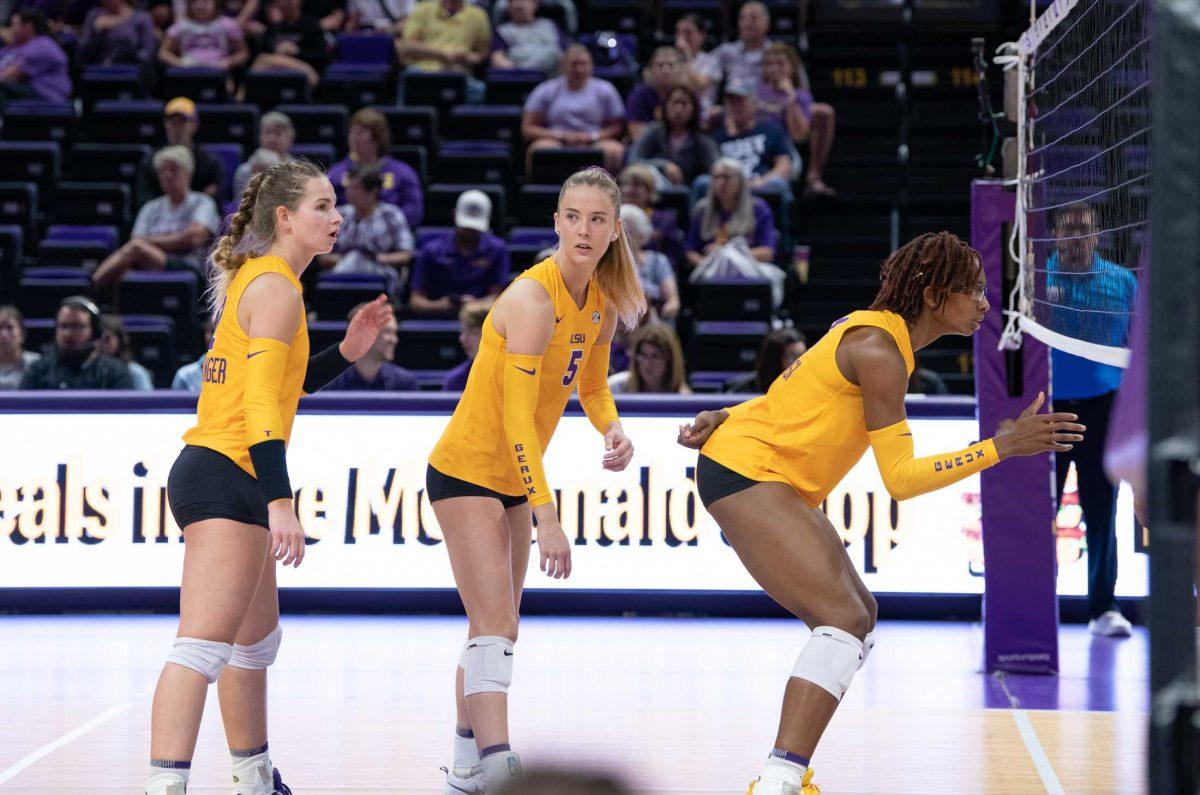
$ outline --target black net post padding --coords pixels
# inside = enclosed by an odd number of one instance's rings
[[[1181,706],[1180,693],[1195,692],[1195,602],[1193,593],[1196,534],[1196,465],[1200,458],[1200,148],[1195,140],[1200,118],[1200,0],[1156,0],[1153,22],[1153,176],[1155,189],[1151,200],[1150,335],[1149,453],[1148,468],[1150,547],[1150,589],[1149,608],[1152,704],[1149,757],[1151,790],[1155,795],[1186,791],[1185,766],[1200,756],[1200,748],[1181,749],[1177,729]]]

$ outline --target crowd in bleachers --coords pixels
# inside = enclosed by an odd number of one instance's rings
[[[307,157],[327,167],[344,221],[336,247],[303,275],[314,346],[337,340],[355,306],[383,291],[396,306],[397,323],[333,389],[461,389],[486,307],[513,277],[554,249],[551,221],[561,180],[579,168],[599,164],[618,176],[626,203],[620,210],[652,308],[646,324],[614,345],[613,391],[666,392],[760,389],[783,355],[825,318],[808,317],[796,298],[800,283],[798,220],[807,206],[833,200],[824,172],[833,150],[835,110],[817,99],[799,54],[794,3],[751,1],[730,8],[729,41],[721,41],[713,0],[659,0],[660,29],[646,31],[644,4],[630,0],[498,0],[489,6],[456,0],[100,0],[22,0],[9,21],[0,55],[0,321],[0,388],[128,387],[197,389],[207,337],[202,297],[207,253],[252,176],[289,157]],[[774,326],[800,338],[782,347],[765,334]],[[741,265],[741,278],[731,278],[726,256]],[[761,267],[764,278],[746,278],[745,268]]]

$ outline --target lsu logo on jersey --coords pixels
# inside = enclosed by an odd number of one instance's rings
[[[586,344],[586,335],[581,333],[573,333],[570,338],[570,344]]]

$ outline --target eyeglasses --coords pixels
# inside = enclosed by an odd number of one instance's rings
[[[638,352],[635,357],[639,362],[664,361],[665,357],[656,351],[650,351],[648,352]]]
[[[973,301],[977,303],[982,302],[986,296],[986,285],[977,285],[976,287],[969,289],[961,289],[955,291],[966,295]]]
[[[56,328],[59,329],[70,331],[86,330],[90,328],[90,324],[81,322],[56,322]]]

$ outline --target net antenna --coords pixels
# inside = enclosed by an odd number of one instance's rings
[[[1017,157],[1016,212],[1008,250],[1020,269],[1005,307],[1000,349],[1018,348],[1025,333],[1059,350],[1124,369],[1129,363],[1128,337],[1134,310],[1144,238],[1148,240],[1150,180],[1150,0],[1055,0],[1016,41],[998,47],[995,63],[1017,73]]]

